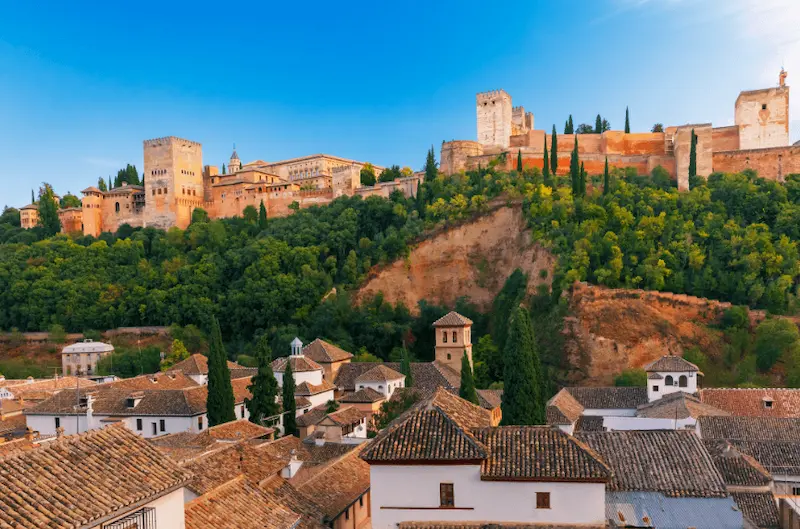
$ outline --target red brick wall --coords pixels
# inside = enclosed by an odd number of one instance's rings
[[[720,151],[730,151],[739,150],[740,146],[739,137],[739,126],[732,126],[730,127],[726,127],[714,128],[712,131],[712,147],[715,152]]]
[[[789,174],[796,173],[800,174],[800,145],[775,148],[718,152],[713,153],[713,171],[718,172],[738,172],[750,168],[755,170],[763,178],[782,181]]]

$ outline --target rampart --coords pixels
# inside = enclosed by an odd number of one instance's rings
[[[773,178],[783,182],[788,174],[800,174],[800,146],[789,146],[787,147],[780,147],[748,150],[713,152],[713,163],[714,171],[721,172],[739,172],[745,169],[752,169],[765,178]]]

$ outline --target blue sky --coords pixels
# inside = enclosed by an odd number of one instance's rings
[[[800,75],[800,3],[796,0],[586,0],[479,2],[468,0],[406,0],[402,2],[149,2],[0,2],[0,205],[27,205],[31,189],[48,180],[59,193],[77,192],[130,162],[142,168],[142,140],[174,134],[203,143],[205,164],[226,163],[234,141],[242,160],[276,160],[321,152],[387,165],[395,163],[420,169],[427,149],[449,139],[476,139],[474,93],[502,87],[535,115],[536,128],[562,127],[570,112],[577,123],[592,122],[598,112],[622,129],[626,104],[630,106],[633,130],[648,130],[654,122],[732,124],[734,101],[739,91],[775,85],[782,63],[789,72],[789,84]],[[792,111],[792,141],[800,140],[800,112]]]

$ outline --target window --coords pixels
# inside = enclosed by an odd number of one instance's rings
[[[120,206],[119,202],[116,202],[115,205],[115,211],[118,213],[120,210]]]
[[[800,487],[795,487],[797,486],[793,487],[792,488],[792,495],[796,496],[800,496]]]
[[[440,507],[454,507],[454,485],[451,483],[440,483]]]
[[[159,423],[159,427],[161,432],[165,432],[166,430],[165,419],[160,419]]]
[[[762,110],[766,110],[767,108],[767,104],[762,104]]]
[[[451,355],[449,352],[447,355],[447,360],[451,360]]]
[[[686,376],[685,375],[681,375],[679,378],[679,387],[686,388],[688,385],[688,380]]]
[[[136,419],[136,429],[137,431],[141,431],[143,427],[142,419]]]
[[[152,435],[156,436],[158,432],[157,429],[157,425],[155,422],[150,424],[152,424]]]
[[[59,417],[55,417],[55,426],[56,428],[60,428],[60,419]]]
[[[452,334],[452,339],[453,343],[457,343],[457,335],[456,331],[453,331]]]
[[[448,340],[446,339],[448,338],[447,333],[446,331],[443,331],[443,343],[447,343]]]
[[[665,379],[665,386],[672,386],[674,385],[673,381],[673,377],[671,375],[667,375]]]
[[[536,509],[550,509],[550,492],[536,492]]]
[[[359,499],[359,504],[362,508],[364,504],[364,500],[362,495]]]
[[[652,385],[652,390],[653,392],[657,392],[659,391],[659,387],[658,385],[654,385],[653,387]]]
[[[764,407],[768,409],[771,409],[773,406],[773,401],[768,399],[765,399],[764,402]]]
[[[245,417],[245,407],[243,406],[241,406],[240,411],[240,416],[243,420]]]
[[[198,418],[198,430],[202,430],[203,428],[203,417],[201,416],[199,417]]]
[[[345,519],[348,520],[349,520],[349,510],[350,512],[349,506],[345,511]]]

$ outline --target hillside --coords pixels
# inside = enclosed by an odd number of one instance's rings
[[[357,292],[356,299],[360,301],[381,291],[387,302],[394,303],[402,302],[415,314],[420,300],[441,305],[453,306],[458,298],[466,296],[480,309],[488,309],[508,276],[518,267],[529,276],[528,290],[531,295],[539,284],[550,285],[556,260],[547,250],[532,241],[531,231],[527,228],[521,205],[499,208],[470,222],[437,233],[414,246],[407,258],[397,260],[377,269]]]

